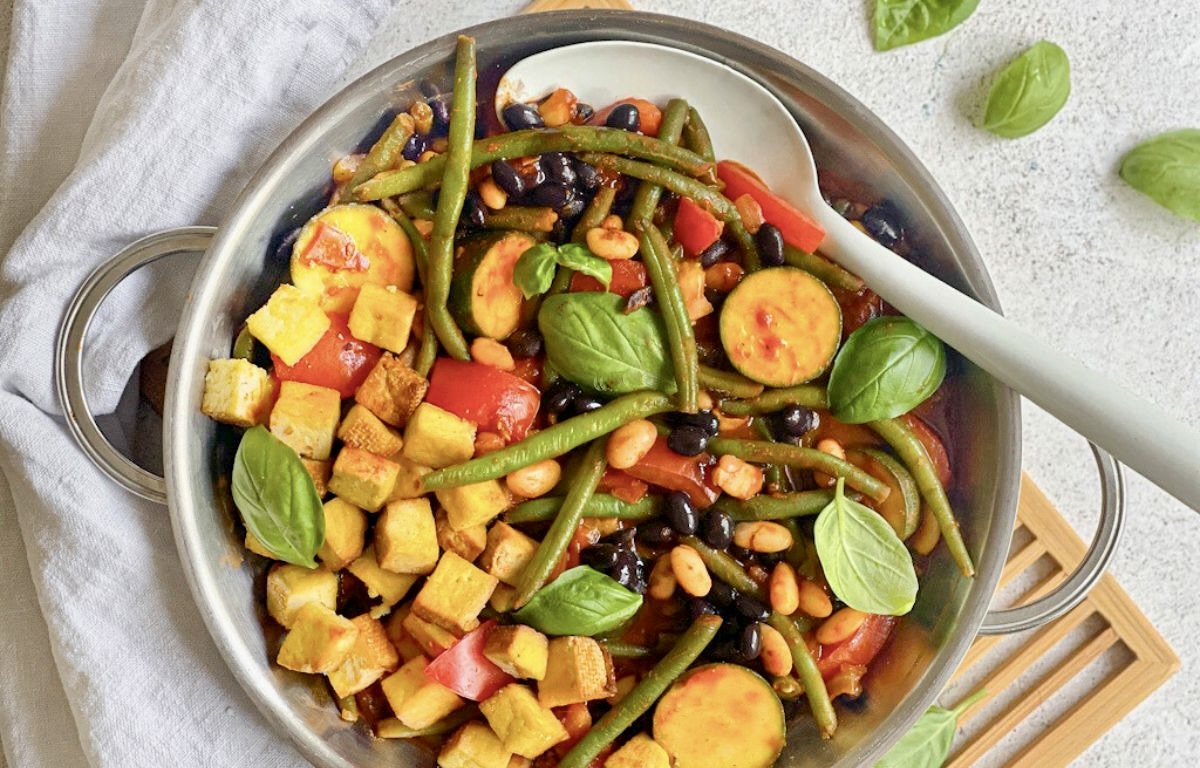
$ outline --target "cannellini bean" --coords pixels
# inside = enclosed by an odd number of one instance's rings
[[[745,229],[751,234],[756,234],[758,230],[764,222],[763,215],[760,204],[748,193],[740,196],[734,201],[735,206],[742,220]]]
[[[705,280],[705,287],[714,289],[726,294],[734,289],[743,277],[744,271],[740,265],[734,262],[718,262],[704,270]]]
[[[645,419],[639,419],[621,426],[612,433],[606,447],[606,457],[609,465],[617,469],[626,469],[635,465],[649,452],[657,439],[657,429],[653,423]]]
[[[621,230],[606,228],[602,226],[589,229],[586,234],[586,243],[589,249],[596,255],[607,260],[624,260],[632,258],[638,252],[639,244],[638,238],[634,234]]]
[[[832,601],[823,589],[816,583],[804,578],[798,578],[798,608],[805,614],[814,618],[827,618],[832,612]]]
[[[664,554],[657,559],[648,577],[648,593],[650,597],[661,600],[669,599],[674,593],[677,585],[677,580],[673,571],[670,554]]]
[[[748,499],[760,492],[763,486],[764,476],[761,469],[732,455],[722,455],[712,475],[714,483],[729,495],[739,499]]]
[[[490,176],[478,185],[478,191],[483,202],[489,209],[495,210],[499,210],[504,208],[507,202],[508,197],[507,193],[503,191]]]
[[[734,528],[734,543],[738,546],[760,553],[772,553],[785,551],[792,545],[793,539],[791,532],[783,525],[768,521],[739,522]]]
[[[764,669],[768,674],[778,677],[787,675],[793,670],[793,660],[789,646],[782,634],[768,624],[762,624],[762,643],[760,659]]]
[[[867,614],[852,608],[847,607],[839,610],[824,621],[816,631],[815,638],[821,645],[830,645],[845,641],[852,637],[866,619]]]
[[[561,478],[561,465],[554,459],[545,459],[507,474],[505,481],[507,486],[512,493],[525,498],[536,498],[544,495],[554,488]]]
[[[846,456],[845,452],[841,444],[836,440],[829,438],[824,438],[817,442],[816,449],[840,459],[845,460]],[[836,478],[822,472],[813,472],[814,481],[819,485],[826,487],[833,487],[836,483]]]
[[[712,580],[698,552],[690,546],[684,545],[679,545],[671,550],[670,555],[671,569],[680,588],[688,594],[697,597],[705,597],[712,588]]]
[[[600,225],[604,229],[623,230],[623,222],[620,216],[614,214],[610,214],[603,219]]]
[[[470,348],[471,357],[476,362],[506,371],[511,371],[515,369],[515,361],[510,351],[501,343],[492,339],[481,336],[472,341]]]
[[[799,608],[800,596],[795,569],[788,562],[781,562],[776,565],[771,574],[768,585],[770,602],[773,609],[777,612],[786,616],[795,613]]]

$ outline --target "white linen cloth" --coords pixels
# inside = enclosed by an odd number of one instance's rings
[[[0,496],[0,546],[0,731],[9,768],[173,766],[294,766],[306,762],[259,718],[219,658],[187,591],[164,508],[134,499],[92,467],[65,430],[52,385],[53,337],[69,297],[92,269],[129,242],[156,229],[195,223],[217,224],[251,173],[282,138],[328,96],[396,2],[390,0],[15,0],[0,129],[0,255],[0,339]],[[87,392],[95,413],[112,412],[140,356],[172,336],[187,271],[176,262],[154,275],[139,275],[110,297],[88,341]]]

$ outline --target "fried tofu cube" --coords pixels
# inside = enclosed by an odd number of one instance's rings
[[[483,652],[486,657],[502,670],[513,677],[524,679],[542,680],[546,673],[548,654],[548,640],[546,636],[534,628],[525,625],[516,624],[496,627],[488,634]]]
[[[346,444],[385,457],[398,453],[402,446],[402,439],[398,431],[386,424],[365,407],[356,403],[346,414],[337,430],[337,437]]]
[[[402,455],[415,463],[435,468],[441,468],[466,461],[474,456],[475,424],[429,403],[420,404],[413,413],[404,432]]]
[[[513,755],[510,759],[507,768],[532,768],[533,764],[531,760],[519,755]]]
[[[478,615],[486,604],[498,582],[496,578],[479,569],[453,552],[445,552],[413,602],[412,611],[418,616],[459,634],[464,634],[479,625]]]
[[[359,629],[352,621],[336,614],[331,608],[316,602],[310,602],[303,605],[296,614],[291,628],[283,640],[277,658],[277,663],[284,668],[299,672],[314,674],[327,673],[339,667],[349,655],[357,640]]]
[[[428,498],[418,498],[389,502],[377,521],[374,532],[375,548],[380,566],[386,570],[398,573],[419,574],[431,573],[438,562],[439,550],[433,513]]]
[[[487,726],[478,722],[469,722],[460,728],[444,745],[438,755],[437,762],[439,768],[508,768],[512,753],[506,749],[498,736]]]
[[[424,671],[428,663],[424,656],[419,656],[403,664],[397,671],[382,680],[381,687],[396,717],[407,727],[416,729],[429,727],[465,704],[464,700],[452,691],[426,676]]]
[[[210,361],[205,375],[201,409],[204,414],[217,421],[243,427],[250,427],[261,422],[268,411],[273,389],[269,374],[264,370],[244,359],[219,359]]]
[[[244,541],[245,548],[251,552],[270,559],[277,559],[274,553],[267,549],[257,537],[247,529]]]
[[[313,348],[330,326],[330,320],[320,307],[316,298],[305,294],[293,285],[285,284],[278,287],[264,306],[247,318],[246,325],[251,334],[287,365],[293,365]]]
[[[318,496],[322,498],[328,493],[328,483],[331,474],[332,462],[328,460],[318,460],[309,458],[301,457],[301,461],[309,475],[313,480]]]
[[[355,393],[355,400],[367,408],[384,422],[394,427],[404,427],[424,397],[428,387],[428,381],[398,358],[390,353],[384,353]]]
[[[330,491],[350,502],[370,512],[376,512],[382,507],[393,487],[399,468],[395,463],[381,456],[348,445],[342,447],[333,464],[331,477],[328,486]]]
[[[443,509],[438,509],[435,515],[435,527],[439,546],[443,549],[452,551],[469,561],[474,561],[485,549],[487,542],[487,528],[483,525],[470,526],[456,532],[449,522],[447,512]]]
[[[269,416],[269,428],[273,434],[303,457],[321,460],[329,459],[340,414],[340,396],[336,390],[293,381],[283,381],[280,385],[279,395]]]
[[[511,752],[531,759],[537,757],[558,743],[568,738],[568,734],[564,726],[550,709],[541,705],[532,690],[518,683],[509,683],[480,704],[480,709],[495,734],[501,739],[505,748]]]
[[[389,639],[383,625],[366,614],[350,619],[358,629],[358,635],[354,645],[342,664],[327,675],[338,698],[345,698],[361,691],[397,668],[400,662],[397,651]]]
[[[323,504],[325,525],[325,539],[317,554],[320,559],[332,572],[343,569],[362,554],[367,526],[367,516],[363,510],[343,499],[336,496]]]
[[[423,476],[432,472],[432,468],[421,465],[404,458],[400,452],[391,455],[390,459],[400,467],[392,489],[388,497],[388,501],[421,497],[425,494],[421,484]]]
[[[547,668],[545,676],[539,683],[539,700],[543,706],[554,707],[606,698],[616,692],[616,688],[611,659],[604,648],[592,638],[580,636],[566,636],[550,639],[548,646]]]
[[[645,733],[639,733],[608,757],[604,764],[604,768],[670,768],[671,764],[669,755],[665,749]]]
[[[511,502],[511,497],[507,489],[496,479],[450,488],[437,490],[435,494],[440,504],[446,509],[449,524],[455,531],[481,525],[485,525],[506,509]]]
[[[525,534],[500,520],[488,531],[486,547],[480,557],[479,566],[502,582],[511,586],[517,586],[524,569],[537,551],[538,542]]]
[[[360,557],[347,566],[347,570],[366,585],[369,596],[382,598],[382,613],[373,609],[372,613],[376,618],[389,612],[391,607],[403,599],[418,577],[412,574],[400,574],[385,570],[379,566],[373,544],[366,548]]]
[[[335,609],[338,587],[337,575],[327,568],[311,569],[287,563],[281,563],[272,566],[268,573],[266,587],[268,614],[284,628],[291,628],[298,612],[304,605],[315,602],[331,610]]]
[[[349,328],[354,337],[398,354],[407,346],[418,303],[414,297],[401,291],[395,286],[384,286],[368,283],[363,285],[348,318]]]
[[[410,635],[403,625],[403,621],[411,614],[408,605],[390,614],[384,626],[388,637],[395,648],[402,662],[406,662],[417,656],[424,655],[424,651]]]
[[[419,647],[424,654],[434,658],[451,647],[457,642],[458,637],[446,629],[423,619],[410,611],[403,620],[401,625],[410,639]]]
[[[489,598],[489,606],[498,613],[509,613],[515,608],[516,588],[502,583],[497,586],[491,598]]]

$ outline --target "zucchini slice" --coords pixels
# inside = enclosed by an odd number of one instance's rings
[[[503,231],[475,236],[465,241],[456,257],[448,304],[453,315],[464,331],[498,340],[508,338],[520,325],[524,300],[522,293],[513,280],[514,267],[520,256],[538,242],[531,234],[518,231]]]
[[[847,452],[850,460],[865,471],[888,484],[892,491],[882,503],[875,504],[875,508],[893,528],[901,540],[905,540],[915,532],[920,521],[920,494],[915,480],[901,462],[885,451],[871,447],[862,447]]]

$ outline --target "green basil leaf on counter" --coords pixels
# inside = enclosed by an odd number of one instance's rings
[[[844,478],[838,478],[834,499],[819,514],[814,526],[814,539],[818,558],[824,570],[827,582],[836,596],[846,605],[863,612],[897,616],[907,614],[912,608],[918,591],[918,583],[911,555],[888,522],[876,511],[847,497],[844,492]]]
[[[1006,66],[991,85],[982,126],[989,131],[1004,138],[1018,138],[1032,133],[1050,121],[1062,108],[1070,95],[1070,65],[1066,53],[1057,44],[1044,40],[1036,43]]]
[[[988,694],[985,690],[980,690],[970,696],[950,711],[937,706],[930,707],[906,734],[875,764],[874,768],[941,768],[949,754],[961,715],[972,706]]]
[[[615,629],[633,617],[642,605],[642,596],[628,589],[610,577],[587,566],[577,566],[564,572],[552,582],[536,592],[526,605],[513,614],[514,619],[549,635],[576,635],[593,636]]]
[[[558,247],[558,264],[597,279],[605,288],[609,288],[612,278],[613,270],[610,262],[594,254],[585,246],[574,243],[567,243]]]
[[[1177,215],[1200,222],[1200,129],[1186,129],[1159,135],[1139,144],[1122,159],[1119,176],[1127,183]]]
[[[908,318],[896,316],[885,316],[870,320],[851,334],[834,360],[828,384],[829,408],[836,418],[846,423],[863,423],[897,416],[907,412],[933,394],[944,379],[946,368],[945,347],[938,338]]]
[[[964,21],[973,13],[978,4],[978,0],[876,0],[873,17],[874,25],[874,43],[876,50],[882,51],[919,42],[943,34]]]
[[[675,381],[662,320],[655,311],[644,308],[625,314],[625,298],[610,293],[582,292],[553,295],[544,301],[538,315],[539,329],[544,339],[547,361],[562,376],[594,393],[623,394],[646,389],[655,389],[668,394],[675,392]]]
[[[571,269],[596,278],[607,288],[612,280],[612,267],[608,261],[591,253],[584,245],[569,243],[557,247],[550,243],[541,243],[526,250],[519,258],[514,268],[514,282],[527,299],[550,290],[557,266]]]
[[[289,563],[310,568],[316,568],[315,556],[325,539],[325,520],[323,507],[312,479],[296,452],[261,426],[255,426],[244,433],[236,453],[232,474],[232,494],[246,527],[274,557]]]

